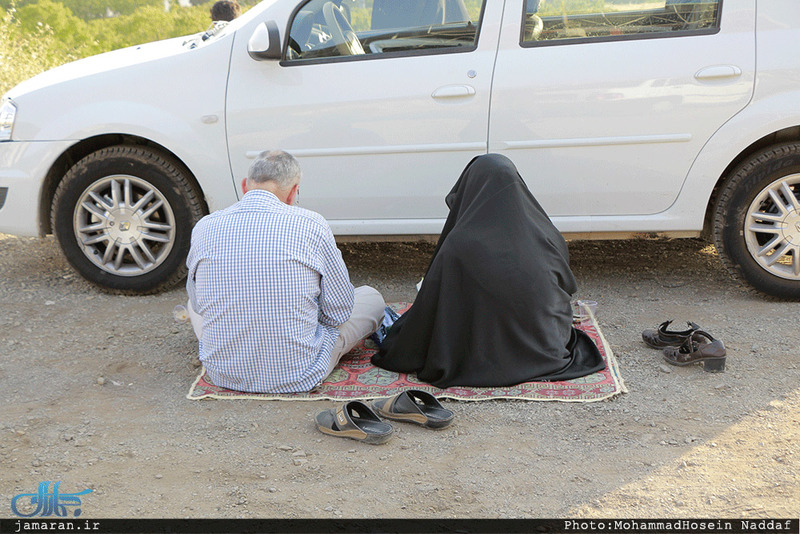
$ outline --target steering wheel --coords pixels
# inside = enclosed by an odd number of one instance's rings
[[[334,3],[329,1],[324,4],[322,8],[322,13],[333,43],[339,55],[355,55],[364,54],[365,52],[355,32],[350,24],[340,10]]]

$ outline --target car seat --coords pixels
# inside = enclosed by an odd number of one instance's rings
[[[436,25],[448,23],[469,21],[469,16],[463,0],[374,0],[371,24],[371,29],[383,29],[406,28]]]

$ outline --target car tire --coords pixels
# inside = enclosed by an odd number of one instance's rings
[[[122,145],[102,149],[83,158],[68,171],[56,190],[52,204],[51,219],[53,231],[69,263],[88,281],[110,292],[132,294],[147,294],[160,292],[176,285],[186,274],[185,259],[189,249],[192,227],[206,213],[199,191],[188,178],[188,171],[171,158],[146,147]]]
[[[727,268],[734,276],[759,291],[776,297],[795,300],[800,299],[800,143],[788,143],[767,148],[751,157],[736,169],[720,190],[713,214],[715,244],[720,257]]]

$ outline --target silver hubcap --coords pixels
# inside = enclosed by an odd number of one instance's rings
[[[745,223],[745,241],[750,254],[765,270],[778,277],[791,280],[800,280],[800,174],[793,174],[777,180],[760,192],[749,206]]]
[[[165,260],[172,248],[175,240],[175,219],[171,207],[160,191],[147,182],[135,177],[126,175],[114,175],[99,180],[88,187],[81,196],[75,209],[73,223],[78,243],[87,257],[96,265],[105,271],[120,276],[137,276],[153,270]]]

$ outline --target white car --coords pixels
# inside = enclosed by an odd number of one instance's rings
[[[128,48],[67,64],[25,81],[4,96],[0,120],[0,232],[21,235],[55,234],[68,260],[86,279],[113,291],[146,293],[165,289],[183,278],[192,225],[204,214],[228,206],[241,196],[239,185],[253,159],[264,149],[285,149],[299,158],[304,172],[300,205],[322,213],[339,236],[436,235],[448,212],[443,200],[469,159],[491,151],[508,155],[554,222],[567,237],[621,238],[653,233],[675,237],[711,235],[731,271],[763,293],[800,299],[800,53],[800,9],[797,0],[606,0],[602,2],[566,0],[265,0],[232,22],[194,36]]]

